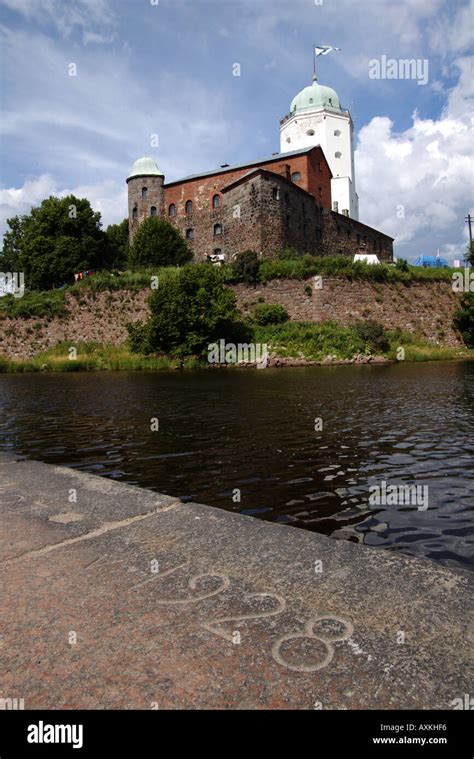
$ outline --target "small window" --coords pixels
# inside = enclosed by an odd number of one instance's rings
[[[315,130],[313,129],[309,129],[309,131],[308,129],[306,133],[307,135],[308,136],[314,136],[315,132]]]
[[[335,129],[337,130],[334,130],[334,136],[339,136],[341,135],[341,131],[339,129]]]
[[[193,204],[191,200],[188,200],[185,205],[185,210],[186,214],[191,214],[193,211]]]
[[[360,245],[360,234],[357,234],[357,245]]]
[[[301,175],[300,172],[296,171],[291,174],[291,180],[294,182],[298,181],[301,179]]]
[[[340,159],[342,157],[342,153],[340,151],[336,151],[335,154],[335,158]]]
[[[280,198],[280,189],[277,187],[273,187],[272,190],[272,196],[274,200],[279,200]]]
[[[302,204],[302,215],[305,216],[306,216],[306,207],[304,201]]]
[[[154,206],[152,206],[150,210],[150,216],[155,217],[157,216],[157,208]]]
[[[215,250],[214,248],[213,254],[216,255],[221,255],[222,251],[221,248],[216,248]]]
[[[136,220],[138,216],[138,210],[136,206],[133,208],[132,215],[133,220]]]
[[[311,103],[313,103],[313,98],[310,98],[309,101]]]
[[[290,216],[288,215],[286,215],[285,220],[286,228],[289,229],[290,225]]]
[[[320,187],[318,187],[318,193],[319,197],[322,197],[322,188]]]
[[[190,239],[190,240],[194,239],[194,230],[193,228],[190,228],[186,229],[186,239]]]
[[[286,205],[287,204],[289,204],[289,194],[286,190],[284,197]]]
[[[220,224],[215,224],[213,229],[214,233],[214,236],[222,235],[222,225]]]
[[[322,171],[322,163],[320,160],[317,165],[317,169],[319,173],[320,172]]]
[[[351,230],[349,229],[345,230],[347,231],[347,237],[350,238],[351,236]]]
[[[289,137],[287,137],[286,140],[287,143],[290,143],[291,142],[291,138]]]
[[[142,187],[142,198],[145,199],[148,197],[148,188],[146,187]]]
[[[221,200],[220,195],[217,194],[213,196],[212,201],[212,207],[215,209],[220,208],[221,204]]]
[[[177,206],[173,203],[169,205],[168,213],[170,217],[172,217],[176,216],[177,212],[176,207]]]

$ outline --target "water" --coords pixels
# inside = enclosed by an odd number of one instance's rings
[[[0,450],[13,451],[50,463],[61,464],[180,497],[360,543],[432,559],[449,566],[474,570],[474,439],[472,422],[474,409],[474,362],[448,362],[437,364],[249,370],[208,370],[184,373],[110,373],[0,376]],[[383,480],[391,484],[428,485],[429,507],[425,512],[412,505],[370,506],[368,486]],[[150,431],[151,419],[159,418],[159,432]],[[315,418],[323,418],[323,431],[315,431]]]

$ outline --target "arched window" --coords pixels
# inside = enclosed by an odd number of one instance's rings
[[[335,129],[337,130],[334,130],[334,136],[339,136],[341,135],[341,131],[339,129]]]
[[[219,208],[220,208],[221,204],[221,200],[220,195],[216,194],[215,194],[212,199],[212,206],[214,209]]]
[[[215,223],[213,230],[214,232],[214,236],[217,236],[222,234],[222,225],[218,223],[216,225]]]
[[[170,217],[172,217],[176,216],[177,212],[176,207],[177,206],[173,203],[169,205],[168,213]]]
[[[191,214],[193,211],[193,204],[191,200],[188,200],[185,205],[185,210],[186,214]]]
[[[315,132],[315,130],[313,129],[309,129],[309,131],[308,129],[306,133],[307,135],[308,136],[314,136]]]
[[[298,181],[301,179],[301,175],[300,172],[296,171],[291,174],[291,180],[294,182]]]
[[[145,199],[148,197],[148,188],[146,187],[142,187],[142,198]]]
[[[221,248],[216,248],[215,250],[214,248],[213,254],[216,255],[221,255],[222,251]]]
[[[186,239],[190,239],[190,240],[194,239],[194,230],[193,228],[190,228],[186,229]]]
[[[340,151],[336,151],[338,152],[335,152],[335,158],[340,159],[342,157],[342,153]]]
[[[157,210],[156,206],[152,206],[150,210],[150,216],[155,217],[157,216]]]
[[[273,187],[272,190],[272,196],[274,200],[279,200],[280,198],[280,189],[277,187]]]
[[[322,188],[320,187],[318,187],[318,194],[320,198],[322,195]]]
[[[136,220],[138,217],[138,210],[136,206],[135,206],[132,211],[132,216],[133,220]]]

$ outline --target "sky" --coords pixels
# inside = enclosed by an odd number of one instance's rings
[[[360,202],[360,220],[395,237],[395,256],[410,259],[439,251],[451,261],[463,257],[469,236],[464,216],[474,213],[473,101],[474,95],[472,32],[474,25],[474,0],[0,0],[1,69],[0,180],[0,233],[5,231],[7,218],[24,213],[50,195],[87,197],[102,215],[104,227],[127,216],[126,177],[135,159],[148,153],[156,160],[168,181],[228,164],[257,160],[279,150],[279,123],[297,92],[311,83],[313,45],[333,45],[342,49],[317,59],[318,80],[338,91],[342,107],[350,109],[355,128],[355,173]],[[419,84],[416,78],[370,78],[371,61],[386,59],[428,61],[427,84]]]

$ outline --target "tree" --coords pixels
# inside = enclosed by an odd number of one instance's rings
[[[197,264],[186,266],[177,272],[161,278],[158,289],[153,292],[149,300],[151,315],[149,322],[143,325],[129,325],[131,347],[135,352],[146,353],[160,352],[175,356],[196,355],[203,354],[209,344],[222,339],[237,341],[247,336],[245,328],[239,320],[235,294],[224,284],[222,273],[216,268],[208,264]]]
[[[192,260],[193,255],[182,236],[168,221],[154,217],[148,217],[140,226],[134,238],[130,253],[130,263],[136,267],[159,266],[171,266],[184,265]]]
[[[107,253],[107,241],[105,233],[101,228],[101,217],[99,212],[94,212],[88,200],[71,195],[65,198],[51,197],[42,201],[41,205],[32,209],[29,214],[14,217],[7,220],[8,229],[4,238],[2,268],[11,271],[24,272],[26,288],[34,290],[43,290],[62,285],[72,280],[75,272],[88,269],[95,270],[101,268],[106,261]]]
[[[109,268],[120,269],[127,267],[129,256],[129,226],[128,219],[124,219],[121,223],[109,225],[106,230],[108,246],[108,252],[107,256]]]
[[[466,253],[466,262],[470,264],[470,265],[474,267],[474,241],[473,241],[469,243]]]

